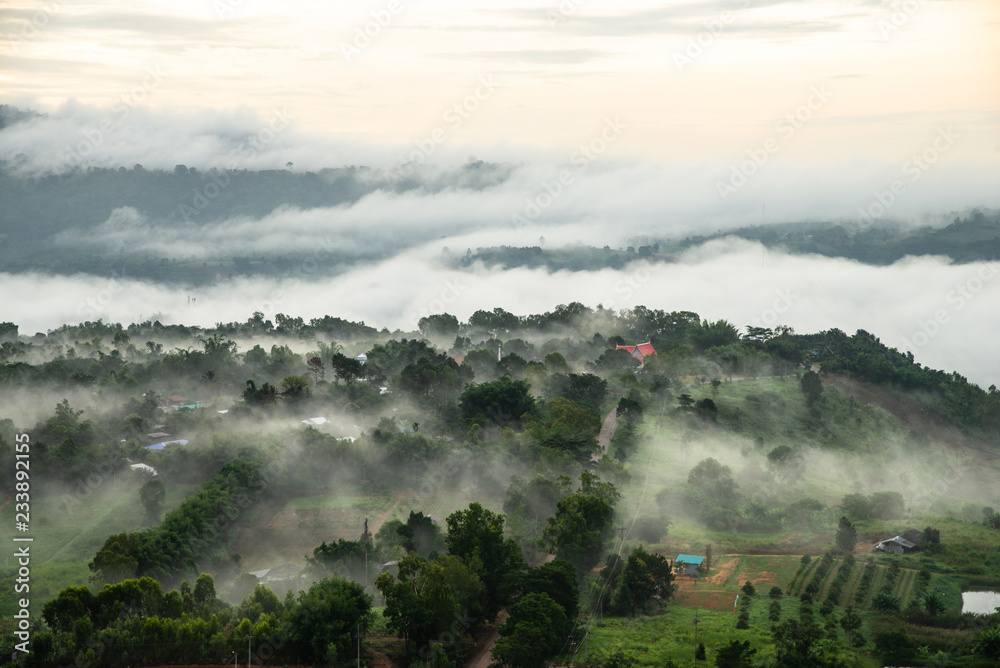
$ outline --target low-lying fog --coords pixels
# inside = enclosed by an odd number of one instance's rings
[[[17,323],[25,335],[67,323],[99,319],[127,324],[155,317],[164,322],[210,326],[218,322],[245,321],[254,310],[272,319],[277,312],[309,318],[328,314],[391,329],[413,331],[420,316],[447,311],[464,320],[475,311],[499,306],[517,314],[538,313],[572,301],[621,309],[639,304],[670,310],[692,310],[709,319],[725,318],[738,326],[786,324],[803,333],[837,327],[851,334],[858,328],[872,332],[888,345],[913,352],[918,361],[932,367],[961,373],[986,388],[1000,379],[1000,351],[995,344],[1000,325],[1000,263],[951,264],[946,258],[910,258],[882,268],[817,256],[792,256],[763,249],[759,244],[729,239],[690,251],[673,263],[633,263],[624,269],[581,272],[488,268],[453,269],[440,262],[441,247],[433,242],[374,265],[357,266],[333,278],[282,280],[238,278],[209,287],[185,290],[122,278],[83,276],[0,275],[4,290],[2,319]]]

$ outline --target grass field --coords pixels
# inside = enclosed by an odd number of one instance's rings
[[[635,617],[595,619],[590,625],[586,646],[568,647],[559,658],[582,666],[585,652],[590,665],[602,665],[603,660],[616,649],[621,648],[632,653],[638,666],[663,666],[669,658],[679,666],[694,666],[695,636],[695,618],[698,617],[697,641],[705,644],[708,649],[707,661],[698,662],[704,666],[715,665],[714,649],[733,639],[748,640],[758,653],[755,659],[774,655],[768,613],[771,599],[758,591],[750,606],[750,629],[736,630],[737,615],[730,600],[728,608],[716,609],[668,604],[660,614]],[[798,615],[799,601],[787,597],[781,600],[781,621]],[[857,665],[866,668],[873,668],[882,665],[872,658],[861,656]],[[822,618],[817,614],[817,619],[822,624]]]
[[[139,490],[144,481],[126,474],[120,474],[97,485],[87,494],[40,494],[32,498],[30,532],[31,542],[31,601],[39,604],[54,597],[65,587],[87,584],[91,575],[87,566],[108,536],[125,531],[137,531],[144,528],[142,506],[139,500]],[[197,485],[167,485],[164,509],[178,506],[183,499],[197,489]],[[3,585],[5,591],[11,591],[16,562],[10,553],[4,557]],[[0,615],[13,614],[13,597],[3,597],[0,601]],[[4,526],[13,526],[13,506],[9,505],[2,511]]]

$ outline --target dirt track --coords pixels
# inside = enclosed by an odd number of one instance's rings
[[[596,454],[591,457],[594,462],[598,461],[602,455],[607,453],[610,445],[611,440],[616,432],[618,423],[617,409],[613,409],[608,413],[603,422],[597,441],[601,449],[601,454]]]

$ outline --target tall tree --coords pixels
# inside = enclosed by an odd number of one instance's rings
[[[459,557],[479,576],[484,585],[482,605],[486,619],[492,620],[509,599],[514,577],[526,568],[520,548],[513,540],[504,537],[504,516],[489,510],[474,502],[467,509],[453,513],[446,519],[448,530],[446,544],[449,554]]]
[[[823,386],[819,375],[811,370],[803,374],[800,383],[802,391],[806,399],[807,405],[812,406],[820,399],[823,391]]]
[[[496,643],[492,652],[493,657],[499,665],[512,668],[543,668],[547,659],[552,658],[562,645],[562,630],[566,628],[567,622],[565,611],[545,593],[529,593],[510,608],[508,618],[498,630],[500,638]]]
[[[857,543],[857,532],[852,522],[845,516],[841,516],[836,536],[836,544],[838,549],[845,553],[852,553]]]

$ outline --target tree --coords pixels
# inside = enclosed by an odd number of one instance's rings
[[[726,503],[735,499],[736,493],[736,484],[733,479],[731,469],[714,458],[706,458],[698,463],[689,473],[688,484],[701,490],[720,504]]]
[[[703,398],[694,403],[695,415],[702,419],[711,422],[716,422],[718,414],[718,409],[714,401],[709,398]]]
[[[92,580],[101,583],[116,583],[135,577],[139,566],[137,557],[139,548],[139,534],[123,532],[109,537],[88,566],[92,573]]]
[[[781,445],[768,452],[767,457],[767,468],[778,479],[785,482],[792,482],[802,477],[805,469],[805,460],[800,452],[786,445]]]
[[[559,558],[568,560],[576,567],[578,578],[595,566],[599,560],[603,547],[609,536],[614,512],[613,507],[618,498],[618,491],[609,483],[599,483],[595,474],[585,471],[581,476],[581,485],[578,491],[559,500],[554,516],[548,519],[548,525],[543,532],[543,539],[549,549],[555,551]]]
[[[331,358],[331,369],[338,380],[342,380],[349,385],[363,377],[365,372],[363,363],[356,359],[348,357],[337,351]]]
[[[302,376],[292,375],[282,379],[281,384],[282,396],[288,400],[297,401],[308,397],[310,393],[309,381]]]
[[[385,615],[390,629],[403,637],[409,650],[411,640],[436,638],[450,630],[456,619],[477,618],[481,611],[479,606],[483,585],[478,576],[457,557],[452,555],[441,556],[430,563],[412,553],[400,560],[397,578],[385,572],[376,580],[376,586],[386,599]]]
[[[314,384],[325,378],[325,369],[323,361],[320,356],[312,356],[307,361],[308,372],[312,375]]]
[[[445,541],[449,554],[457,556],[479,576],[483,583],[482,606],[486,619],[492,620],[509,599],[512,578],[527,568],[520,549],[512,539],[504,538],[504,516],[493,512],[474,502],[466,510],[453,512],[446,520],[448,531]]]
[[[719,648],[716,654],[715,664],[717,668],[749,668],[753,665],[751,657],[756,653],[756,650],[751,648],[750,641],[742,641],[731,639],[728,644]]]
[[[545,356],[544,363],[548,371],[553,374],[560,374],[569,373],[570,369],[563,355],[558,352],[552,352]]]
[[[673,582],[674,577],[671,563],[661,555],[651,554],[638,545],[630,553],[615,583],[615,591],[612,600],[612,610],[618,614],[630,614],[643,609],[656,597],[664,601],[672,597],[674,589]]]
[[[892,631],[876,633],[873,638],[875,646],[875,652],[886,662],[890,662],[896,665],[905,664],[912,661],[917,655],[917,646],[909,637],[905,630],[897,629]]]
[[[754,596],[756,594],[756,590],[751,581],[746,581],[741,590],[745,596],[750,597]]]
[[[721,347],[739,342],[739,333],[737,328],[726,320],[719,320],[713,323],[706,320],[690,327],[687,331],[687,335],[693,346],[699,351],[704,351],[710,348]]]
[[[935,592],[928,592],[923,599],[925,609],[930,616],[935,617],[946,610],[946,606],[941,596]]]
[[[862,624],[862,619],[852,606],[848,606],[845,611],[840,621],[841,626],[849,637],[850,636],[861,628]]]
[[[213,607],[217,601],[216,591],[215,589],[214,580],[210,574],[202,573],[197,579],[192,594],[193,601],[196,606],[205,607],[203,606]]]
[[[548,402],[545,412],[548,419],[543,422],[533,421],[529,427],[529,431],[542,446],[558,450],[567,451],[580,461],[588,461],[597,447],[596,437],[601,430],[601,419],[599,414],[594,410],[562,397],[558,397]]]
[[[244,400],[247,405],[258,406],[270,406],[276,404],[278,392],[277,388],[266,382],[258,389],[255,382],[251,379],[246,381],[246,386],[242,395]]]
[[[1000,659],[1000,625],[994,625],[993,627],[983,630],[972,644],[971,649],[974,654],[990,658]]]
[[[904,500],[902,494],[898,492],[876,492],[870,495],[869,500],[873,518],[880,519],[889,519],[902,517],[905,509]]]
[[[855,527],[846,516],[841,516],[836,536],[836,542],[837,548],[843,552],[848,554],[852,553],[857,543],[857,533]]]
[[[158,480],[150,480],[143,485],[140,489],[140,499],[145,511],[145,516],[147,523],[153,524],[158,521],[162,508],[165,497],[165,487],[162,481]]]
[[[899,612],[901,608],[901,598],[888,591],[883,590],[874,595],[871,602],[871,610],[882,612]]]
[[[320,580],[307,591],[300,593],[297,604],[288,615],[288,629],[287,642],[295,663],[340,664],[353,654],[355,647],[355,635],[360,630],[362,637],[372,623],[372,596],[365,593],[363,585],[336,578]]]
[[[567,625],[566,612],[545,593],[529,593],[509,608],[509,617],[498,630],[500,636],[492,651],[492,656],[500,665],[512,668],[543,668],[546,660],[554,655],[562,645],[563,636],[561,632]]]
[[[822,382],[818,374],[810,370],[803,374],[800,383],[802,392],[805,397],[808,406],[812,406],[819,400],[823,390]]]
[[[436,338],[453,339],[459,333],[459,322],[456,316],[445,313],[443,314],[434,314],[421,318],[418,322],[418,329],[423,336],[430,338]]]
[[[865,521],[871,519],[873,515],[873,510],[870,497],[855,493],[846,495],[842,498],[841,509],[849,518],[855,521]]]
[[[411,510],[407,522],[399,527],[398,531],[403,549],[409,553],[415,553],[428,559],[431,554],[444,548],[444,542],[437,526],[429,515],[425,515],[421,512],[415,512]]]
[[[579,610],[579,590],[574,567],[570,562],[559,558],[527,571],[522,577],[518,588],[524,596],[529,593],[545,593],[565,611],[568,624],[562,633],[569,633]]]
[[[459,398],[459,412],[468,425],[493,423],[499,426],[520,429],[522,417],[526,415],[534,415],[537,411],[535,399],[530,392],[530,387],[526,381],[513,380],[508,377],[502,377],[494,381],[468,386]]]

